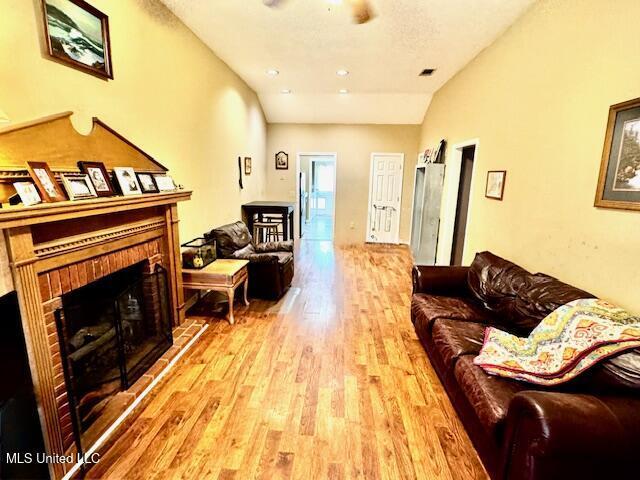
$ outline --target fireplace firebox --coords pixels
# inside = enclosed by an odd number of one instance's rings
[[[77,448],[81,452],[86,451],[95,439],[90,433],[92,429],[108,411],[110,402],[118,392],[128,389],[173,345],[167,276],[165,269],[158,265],[149,273],[149,262],[142,262],[119,271],[81,288],[72,291],[62,296],[62,308],[56,311],[56,321],[67,388],[69,395]]]

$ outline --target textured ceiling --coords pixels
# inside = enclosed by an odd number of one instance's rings
[[[181,20],[258,93],[268,121],[272,123],[421,123],[432,94],[483,49],[495,40],[535,0],[369,0],[377,16],[365,25],[352,24],[348,3],[337,0],[287,0],[280,8],[267,8],[261,0],[162,0]],[[417,76],[423,68],[436,68],[434,75],[427,78]],[[270,77],[265,72],[272,67],[280,71],[278,76]],[[338,69],[346,69],[351,73],[344,78],[336,75]],[[337,93],[344,88],[350,91],[345,96]],[[291,95],[281,94],[282,89],[291,89]]]

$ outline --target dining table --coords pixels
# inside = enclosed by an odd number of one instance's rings
[[[250,232],[253,232],[253,226],[255,221],[261,222],[265,220],[265,215],[278,215],[282,218],[283,232],[283,241],[294,240],[294,215],[295,203],[284,201],[254,201],[242,205],[243,216]]]

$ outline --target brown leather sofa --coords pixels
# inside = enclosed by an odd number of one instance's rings
[[[205,239],[215,238],[218,258],[233,258],[249,260],[248,270],[249,276],[249,295],[258,298],[276,299],[281,297],[290,286],[294,275],[294,266],[293,241],[270,242],[255,244],[246,225],[240,221],[219,227],[205,234]]]
[[[518,266],[488,252],[479,253],[470,267],[415,266],[413,270],[413,291],[411,315],[417,334],[488,472],[493,479],[525,480],[576,479],[615,479],[640,478],[640,466],[634,461],[640,450],[640,351],[633,350],[604,361],[571,382],[555,388],[545,388],[487,374],[472,362],[482,347],[485,327],[491,325],[525,337],[549,312],[570,301],[594,296],[543,274],[532,274]]]

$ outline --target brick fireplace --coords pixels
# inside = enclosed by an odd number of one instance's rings
[[[125,197],[121,196],[25,206],[4,206],[0,211],[0,232],[6,245],[13,286],[16,290],[35,395],[47,454],[61,456],[76,452],[78,432],[74,425],[68,384],[60,338],[60,312],[64,310],[65,299],[82,289],[93,288],[103,279],[136,265],[149,274],[160,266],[166,279],[164,291],[169,328],[173,330],[173,343],[153,365],[146,365],[133,384],[124,384],[101,411],[100,419],[94,423],[84,443],[89,444],[113,429],[114,421],[150,386],[185,344],[201,329],[202,324],[185,324],[178,230],[178,202],[189,200],[192,192],[177,191],[164,193]],[[10,183],[24,179],[27,174],[22,165],[34,158],[48,162],[55,173],[77,171],[76,162],[82,158],[101,158],[108,167],[131,165],[139,171],[164,172],[165,168],[144,152],[97,120],[90,136],[78,135],[69,122],[70,111],[37,121],[0,130],[0,200],[6,202]],[[51,478],[59,479],[69,472],[73,465],[57,463],[49,466]],[[158,296],[158,291],[148,294]]]
[[[67,451],[74,447],[74,434],[67,388],[65,382],[59,336],[56,326],[55,312],[63,309],[62,296],[133,265],[145,261],[145,267],[150,273],[155,265],[163,265],[162,242],[156,239],[144,243],[104,254],[79,262],[59,267],[47,272],[39,273],[38,278],[46,327],[48,336],[48,345],[54,369],[54,387],[56,395],[56,405],[62,434],[63,448]]]

